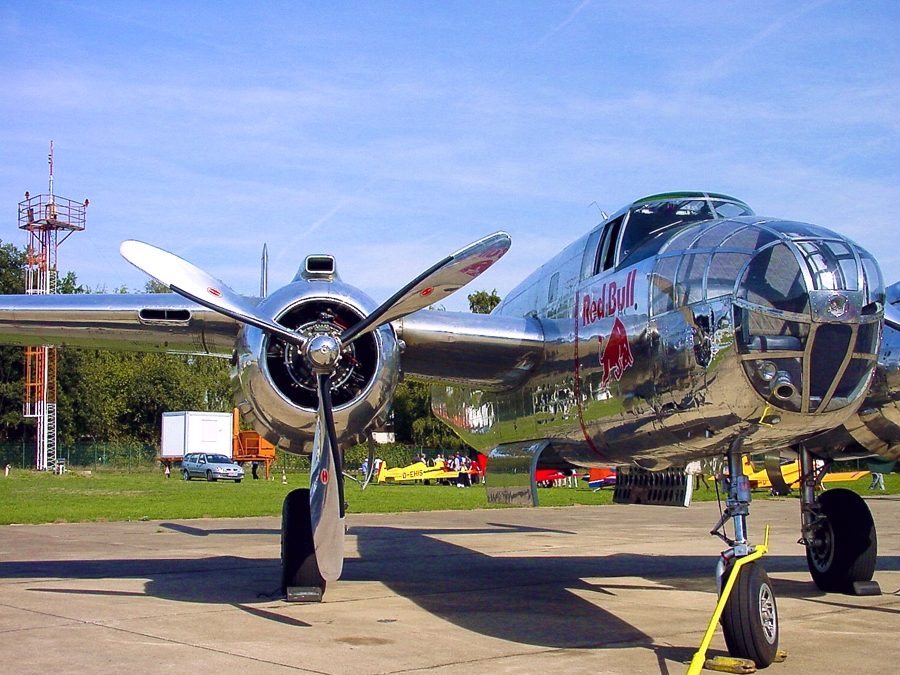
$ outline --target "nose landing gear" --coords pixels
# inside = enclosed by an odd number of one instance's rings
[[[720,597],[699,650],[694,655],[688,673],[699,673],[703,667],[719,670],[726,668],[731,672],[749,672],[783,659],[786,655],[778,649],[779,625],[775,595],[770,581],[759,559],[767,551],[768,531],[763,545],[752,546],[748,543],[746,522],[751,499],[749,482],[743,471],[741,459],[742,438],[737,438],[728,452],[729,477],[725,481],[727,492],[726,507],[719,521],[711,533],[725,541],[729,548],[722,552],[716,571]],[[733,659],[724,660],[718,659],[705,660],[705,655],[718,622],[721,623],[727,647]],[[733,523],[734,539],[727,537],[722,530],[729,518]]]

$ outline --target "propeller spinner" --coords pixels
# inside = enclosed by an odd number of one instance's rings
[[[370,314],[339,334],[320,333],[310,337],[291,330],[259,312],[257,307],[222,282],[178,256],[140,241],[130,240],[122,243],[120,253],[131,263],[175,292],[197,303],[240,322],[259,328],[296,346],[316,378],[317,406],[310,481],[310,515],[316,559],[322,579],[334,581],[342,572],[345,507],[342,454],[338,445],[331,398],[332,376],[340,364],[342,349],[363,335],[385,324],[438,302],[464,286],[489,268],[508,251],[512,241],[506,233],[498,232],[470,244],[433,265],[404,286]]]

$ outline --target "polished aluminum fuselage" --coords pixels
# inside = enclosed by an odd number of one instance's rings
[[[518,329],[522,342],[502,359],[490,355],[492,378],[473,386],[454,381],[452,364],[441,361],[445,375],[420,369],[418,375],[443,382],[432,387],[434,411],[478,451],[520,447],[550,449],[560,460],[580,466],[634,463],[645,468],[657,469],[723,453],[739,435],[750,452],[779,451],[813,439],[851,419],[860,405],[873,375],[881,325],[877,311],[862,316],[863,306],[875,301],[881,279],[869,256],[839,235],[811,226],[754,217],[706,222],[675,230],[646,257],[592,275],[586,262],[593,254],[591,234],[573,243],[511,293],[491,316],[508,320],[510,333]],[[821,280],[805,278],[807,301],[803,312],[772,308],[741,286],[753,283],[760,254],[771,258],[778,247],[795,254],[806,275],[808,241],[830,241],[856,263],[848,288],[817,290]],[[409,357],[439,350],[434,329],[421,314],[405,318],[400,329]],[[775,335],[761,341],[745,327],[754,311],[768,321],[781,321],[800,332],[804,339]],[[757,364],[765,362],[794,371],[793,380],[778,399],[756,375]],[[851,299],[841,318],[828,315],[819,299],[837,294]],[[814,371],[818,366],[843,385],[823,386]],[[837,454],[847,449],[847,443],[817,448],[822,455]],[[445,333],[452,335],[453,315],[444,315]],[[835,345],[845,347],[840,356],[822,354]],[[468,330],[468,320],[460,320],[460,335]],[[827,338],[829,331],[841,331],[840,339]]]

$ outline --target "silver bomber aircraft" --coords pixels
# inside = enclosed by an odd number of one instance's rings
[[[469,245],[425,271],[381,305],[340,280],[331,255],[309,255],[291,284],[260,297],[244,297],[184,260],[142,242],[126,241],[120,248],[124,257],[178,294],[17,296],[0,297],[0,341],[9,344],[52,344],[116,350],[150,350],[231,358],[237,406],[258,431],[285,451],[312,455],[311,488],[294,490],[284,500],[282,534],[282,586],[322,590],[342,573],[345,503],[341,450],[384,425],[400,375],[432,383],[433,411],[475,449],[488,456],[486,488],[492,500],[536,504],[535,471],[546,468],[619,467],[616,501],[685,506],[691,488],[683,467],[694,459],[720,463],[727,509],[713,531],[727,543],[715,573],[720,587],[737,568],[736,588],[721,618],[729,652],[766,666],[776,657],[779,627],[773,589],[760,561],[736,563],[757,551],[747,537],[750,491],[740,458],[747,453],[765,453],[775,475],[780,456],[799,457],[802,470],[799,529],[813,580],[824,591],[865,592],[876,565],[876,529],[866,503],[850,490],[816,491],[831,460],[876,455],[891,460],[900,458],[900,314],[898,285],[886,290],[874,256],[840,234],[812,225],[756,216],[744,202],[718,193],[682,192],[649,196],[625,207],[559,253],[509,294],[491,315],[426,310],[479,275],[507,252],[511,238],[500,232]]]

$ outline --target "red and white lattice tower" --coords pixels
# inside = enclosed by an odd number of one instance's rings
[[[49,294],[57,292],[58,273],[57,260],[58,247],[74,232],[84,230],[88,199],[80,203],[55,196],[53,192],[53,144],[51,140],[49,157],[49,193],[33,196],[25,192],[26,199],[18,204],[18,218],[19,228],[29,233],[29,242],[26,250],[25,289],[26,294]],[[57,349],[53,346],[25,347],[25,390],[23,415],[36,420],[36,469],[53,471],[57,470],[57,429],[56,424],[57,382]]]

